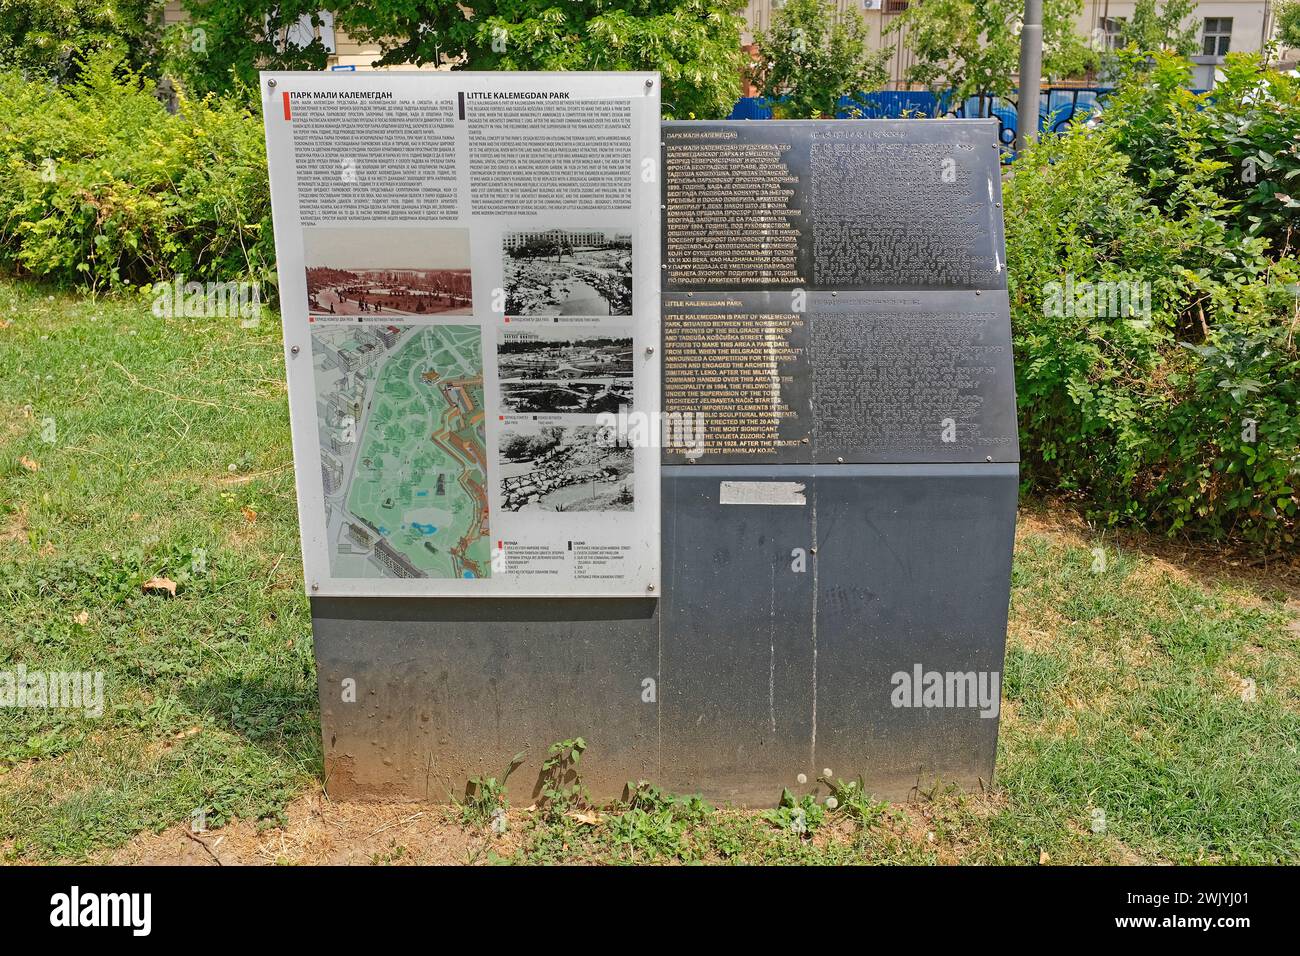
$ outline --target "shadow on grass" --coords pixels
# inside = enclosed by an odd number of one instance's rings
[[[323,781],[323,760],[316,683],[308,676],[294,678],[272,674],[218,676],[190,686],[182,692],[183,699],[194,712],[207,715],[215,725],[236,735],[273,758],[290,760]]]

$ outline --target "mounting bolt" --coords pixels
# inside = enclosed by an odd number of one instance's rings
[[[653,78],[647,78],[645,81],[645,85],[646,89],[652,88],[654,83]]]
[[[649,584],[648,586],[647,584],[647,591],[652,592],[655,590],[655,586],[653,584]]]
[[[268,88],[272,89],[276,87],[277,82],[274,78],[268,79]]]
[[[841,457],[837,457],[837,463],[844,463],[844,459]]]
[[[647,346],[644,353],[648,356],[654,353],[654,346]]]
[[[300,351],[300,346],[295,345],[290,348],[291,354],[298,355]]]
[[[311,583],[311,590],[314,592],[319,591],[319,584],[315,582]]]
[[[986,462],[991,463],[993,462],[993,457],[991,456],[986,456]]]

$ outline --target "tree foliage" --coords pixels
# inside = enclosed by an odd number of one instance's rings
[[[0,0],[0,68],[19,70],[27,76],[47,78],[61,82],[76,77],[83,59],[94,52],[111,48],[117,50],[131,67],[138,68],[156,54],[164,0],[118,0],[108,3],[98,0]]]
[[[474,5],[480,22],[469,50],[469,69],[587,70],[659,70],[663,77],[663,111],[666,118],[722,118],[728,116],[739,97],[742,57],[739,45],[744,0],[582,0],[558,4],[551,0],[506,0],[493,4]]]
[[[191,22],[172,25],[164,39],[164,71],[180,79],[194,93],[238,91],[256,86],[258,71],[262,69],[295,70],[321,70],[326,66],[329,54],[318,38],[303,47],[287,40],[288,30],[304,17],[311,17],[314,26],[319,26],[320,0],[183,0]]]
[[[908,81],[923,84],[938,96],[951,89],[955,103],[978,94],[1010,97],[1014,90],[1013,76],[1018,72],[1020,44],[1019,34],[1023,16],[1023,0],[929,0],[912,4],[888,26],[891,32],[902,32],[905,45],[916,61],[907,71]],[[1082,9],[1082,0],[1043,0],[1043,69],[1045,77],[1058,78],[1076,75],[1094,66],[1097,56],[1075,32],[1075,23]]]
[[[336,11],[334,24],[355,38],[380,47],[375,65],[444,65],[473,70],[659,70],[663,76],[663,111],[668,118],[712,118],[728,116],[739,95],[743,59],[739,47],[742,0],[480,0],[466,6],[452,0],[357,0]],[[301,49],[285,49],[266,38],[265,20],[269,14],[273,32],[320,8],[319,0],[184,0],[195,21],[175,43],[181,74],[201,89],[224,90],[234,80],[250,81],[259,67],[321,69],[328,55],[318,42]],[[195,29],[205,31],[206,50],[190,52]]]
[[[1287,0],[1278,5],[1275,12],[1277,37],[1279,45],[1284,49],[1300,49],[1300,0]]]
[[[750,67],[750,76],[777,118],[804,118],[835,117],[841,109],[841,98],[848,98],[843,111],[860,114],[867,104],[864,94],[880,88],[888,78],[887,67],[892,51],[888,49],[872,51],[867,48],[868,31],[865,23],[855,9],[840,13],[826,0],[789,0],[775,13],[771,30],[755,37],[761,55]]]
[[[1167,0],[1161,5],[1158,0],[1136,0],[1132,16],[1123,23],[1119,32],[1120,45],[1145,51],[1168,50],[1187,58],[1197,53],[1197,25],[1193,16],[1197,8],[1197,0]]]

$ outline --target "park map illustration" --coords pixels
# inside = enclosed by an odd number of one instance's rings
[[[486,578],[491,572],[484,427],[482,346],[480,329],[473,325],[399,326],[380,322],[351,325],[319,324],[313,328],[313,350],[328,542],[333,576],[347,578]]]

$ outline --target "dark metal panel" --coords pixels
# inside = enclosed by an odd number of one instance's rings
[[[761,464],[1019,461],[1009,311],[1005,291],[873,292],[804,293],[796,303],[793,293],[684,293],[664,298],[664,411],[702,415],[706,450],[700,455],[666,447],[663,462],[678,465],[691,456],[698,463]],[[727,441],[746,434],[760,436],[751,448],[729,447]],[[771,357],[749,355],[765,337]],[[762,407],[764,387],[775,390],[780,398]],[[727,332],[727,322],[744,326]]]
[[[662,124],[665,174],[663,178],[665,292],[731,290],[759,291],[801,288],[811,290],[1006,289],[1006,275],[1001,208],[1000,158],[996,120],[840,120],[836,121],[681,121]],[[792,267],[775,276],[751,267],[711,270],[698,268],[697,255],[707,243],[702,219],[706,216],[734,217],[734,233],[787,241],[786,230],[799,234]],[[672,198],[678,183],[699,183],[708,208],[683,208]],[[747,219],[768,202],[780,207],[780,229]],[[769,150],[765,154],[715,151],[741,146]],[[724,208],[731,197],[742,205],[736,212]],[[771,190],[779,178],[785,198]],[[783,247],[770,250],[779,261]]]
[[[817,535],[817,768],[829,768],[846,779],[861,773],[877,795],[903,799],[914,786],[930,787],[938,780],[974,788],[991,782],[999,720],[972,707],[914,708],[892,706],[893,673],[923,671],[997,674],[1000,688],[1009,598],[1018,478],[1015,465],[893,466],[884,471],[849,467],[821,471],[814,486]]]
[[[500,775],[514,754],[527,749],[527,759],[511,780],[512,800],[530,803],[546,748],[555,741],[585,735],[591,749],[582,766],[584,780],[597,799],[614,799],[628,780],[656,777],[658,704],[642,701],[644,679],[658,677],[658,602],[653,599],[419,599],[313,598],[312,603],[328,791],[337,798],[445,800],[473,775]],[[356,681],[356,703],[342,701],[342,681]]]
[[[1016,465],[916,465],[813,466],[665,468],[665,598],[663,606],[662,724],[664,782],[676,789],[743,804],[768,805],[803,773],[809,790],[824,768],[847,780],[860,775],[878,796],[902,799],[917,784],[941,780],[975,787],[991,778],[998,720],[971,709],[901,709],[891,706],[891,674],[921,664],[925,670],[997,672],[1000,686],[1018,477]],[[756,482],[796,482],[804,486],[805,505],[720,505],[722,481]],[[806,571],[795,571],[792,552],[797,548],[808,551]]]
[[[701,792],[714,801],[766,805],[774,804],[783,782],[793,783],[795,774],[808,763],[812,730],[813,652],[810,630],[812,606],[811,509],[801,505],[719,505],[719,492],[722,480],[766,480],[777,472],[769,469],[690,466],[664,469],[663,496],[664,598],[662,612],[662,682],[663,780],[668,787],[684,792]],[[793,549],[805,551],[804,571],[792,570]],[[807,478],[807,469],[783,469],[795,480]]]
[[[663,396],[665,412],[702,415],[707,450],[702,454],[666,447],[662,456],[664,464],[680,464],[691,458],[697,463],[765,464],[772,463],[806,463],[812,461],[810,408],[812,383],[808,361],[807,294],[796,303],[792,292],[723,292],[715,293],[685,293],[664,297],[662,334],[664,339]],[[732,436],[765,434],[769,450],[742,449],[726,446]],[[770,339],[770,352],[762,357],[744,353],[756,349],[756,336]],[[724,322],[741,323],[744,331],[714,325],[719,318]],[[763,390],[778,390],[779,402],[768,398],[763,407]],[[772,414],[782,417],[770,424]]]
[[[813,382],[811,408],[813,457],[818,463],[932,462],[1017,462],[1019,458],[1009,309],[1005,291],[813,294],[809,298],[810,328],[807,362]]]

